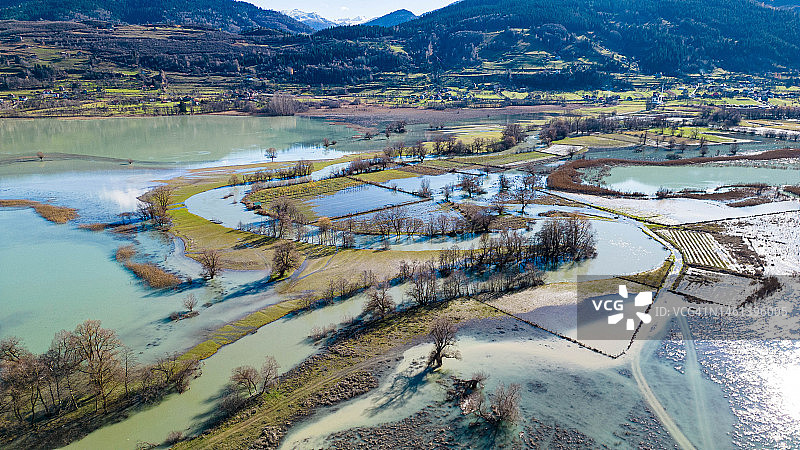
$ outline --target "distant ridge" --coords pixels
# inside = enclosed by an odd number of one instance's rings
[[[405,9],[401,9],[392,12],[380,17],[371,20],[364,23],[364,25],[371,26],[377,26],[390,27],[402,24],[418,18],[413,12]]]
[[[289,11],[283,11],[281,12],[306,25],[307,25],[316,31],[333,27],[338,25],[336,22],[329,20],[314,12],[306,12],[296,9]]]
[[[131,24],[170,23],[180,25],[196,25],[234,32],[251,29],[266,28],[291,33],[312,33],[314,29],[280,12],[262,9],[248,2],[229,0],[1,0],[0,5],[0,19],[23,20],[27,21],[42,20],[65,21],[90,19]]]

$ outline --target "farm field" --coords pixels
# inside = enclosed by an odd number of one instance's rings
[[[740,266],[736,261],[718,241],[710,233],[672,229],[658,229],[657,233],[676,245],[681,253],[683,254],[687,264],[716,268],[734,271],[742,270]]]

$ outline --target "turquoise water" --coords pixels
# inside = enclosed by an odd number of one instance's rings
[[[426,127],[422,125],[409,126],[407,133],[386,138],[379,136],[369,141],[356,137],[359,133],[351,128],[317,119],[301,117],[263,117],[205,115],[199,116],[94,119],[88,120],[38,119],[34,120],[0,119],[0,159],[5,156],[33,156],[40,151],[46,155],[67,154],[89,159],[114,158],[118,163],[105,162],[109,166],[127,164],[127,159],[133,159],[135,163],[168,164],[213,163],[217,165],[269,161],[263,152],[270,147],[279,150],[275,161],[288,161],[300,159],[331,159],[344,153],[380,150],[389,143],[400,140],[415,142],[425,137]],[[23,165],[27,170],[40,173],[42,166],[37,161]],[[326,149],[321,145],[324,138],[337,141],[336,145]],[[0,165],[0,175],[5,170]]]
[[[661,186],[671,190],[691,189],[696,190],[710,190],[722,186],[735,184],[764,183],[771,185],[791,185],[800,183],[800,170],[797,166],[791,167],[762,167],[738,165],[704,164],[705,165],[682,166],[615,166],[610,168],[608,173],[602,180],[605,185],[612,189],[624,192],[640,192],[653,196]]]
[[[0,336],[16,335],[34,352],[42,352],[47,349],[54,334],[61,329],[72,329],[86,319],[101,320],[105,327],[116,330],[125,344],[133,348],[144,362],[167,353],[187,349],[201,339],[207,329],[214,329],[251,311],[279,301],[280,297],[267,290],[257,294],[241,293],[240,287],[256,282],[268,275],[264,272],[244,272],[228,271],[209,283],[197,283],[184,290],[154,290],[147,287],[113,258],[118,246],[132,244],[144,255],[145,260],[154,262],[184,277],[199,278],[200,266],[182,254],[180,243],[149,233],[139,234],[135,239],[77,229],[74,225],[58,225],[47,222],[30,209],[4,209],[0,211],[0,268]],[[174,311],[184,310],[181,302],[190,292],[196,296],[200,305],[210,301],[213,306],[197,308],[201,315],[174,323],[167,318]]]

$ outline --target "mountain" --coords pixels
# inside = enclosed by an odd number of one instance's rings
[[[182,25],[196,25],[221,29],[233,32],[257,28],[266,28],[291,33],[312,33],[314,29],[280,12],[262,9],[248,2],[229,0],[1,0],[0,5],[0,19],[68,21],[72,20],[91,19],[132,24],[167,23]]]
[[[391,27],[419,18],[412,12],[405,9],[401,9],[392,12],[380,17],[365,22],[364,25],[371,26],[376,26]]]
[[[764,5],[776,8],[783,9],[793,9],[800,8],[800,0],[763,0]]]
[[[289,11],[281,11],[285,14],[302,23],[307,25],[316,31],[336,26],[338,25],[337,23],[327,19],[314,12],[306,12],[296,9]]]
[[[463,0],[398,26],[394,36],[405,41],[404,49],[418,62],[427,63],[431,70],[459,67],[480,67],[483,62],[503,62],[503,67],[511,71],[526,67],[546,66],[548,61],[563,61],[579,69],[587,60],[607,71],[640,70],[646,73],[682,74],[721,68],[748,73],[800,69],[800,17],[796,12],[777,9],[749,0]]]
[[[368,18],[363,16],[355,16],[357,17],[348,18],[334,19],[334,22],[339,26],[350,26],[362,24],[368,20]]]
[[[338,26],[350,26],[364,23],[367,19],[363,16],[359,16],[352,18],[344,18],[331,20],[323,17],[315,12],[306,12],[296,9],[289,11],[281,11],[285,14],[304,24],[309,26],[316,31]]]

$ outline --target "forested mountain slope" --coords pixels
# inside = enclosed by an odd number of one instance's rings
[[[61,20],[94,19],[132,24],[171,23],[181,25],[200,25],[237,32],[243,29],[262,28],[274,29],[292,33],[313,32],[311,28],[286,15],[276,11],[265,10],[246,2],[230,0],[0,0],[0,19],[31,20]]]

